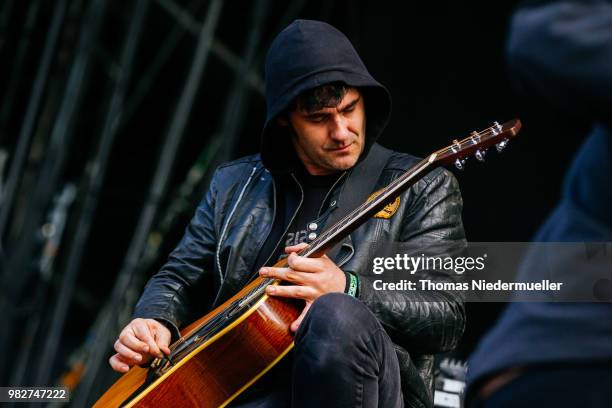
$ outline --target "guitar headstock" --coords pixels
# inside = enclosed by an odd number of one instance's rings
[[[432,157],[432,162],[437,162],[440,164],[454,164],[458,169],[463,170],[467,157],[473,154],[480,161],[484,161],[485,155],[488,148],[495,145],[498,152],[502,152],[511,139],[517,135],[521,127],[521,123],[519,119],[515,119],[500,125],[496,122],[490,127],[479,132],[473,132],[467,137],[461,141],[455,140],[451,145],[436,152]]]

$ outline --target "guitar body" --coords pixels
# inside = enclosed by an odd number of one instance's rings
[[[150,379],[150,370],[137,366],[133,367],[116,382],[95,404],[94,408],[113,407],[164,407],[168,406],[187,407],[217,407],[226,405],[277,363],[293,346],[293,337],[288,326],[299,316],[301,309],[298,304],[277,298],[271,298],[264,295],[247,311],[213,337],[203,342],[192,352],[178,361],[166,372],[158,378]],[[226,309],[236,300],[244,296],[262,281],[258,278],[222,305],[181,331],[181,336],[185,337]]]

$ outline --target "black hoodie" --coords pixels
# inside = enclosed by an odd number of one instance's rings
[[[293,152],[288,132],[276,123],[276,118],[283,113],[295,98],[305,91],[332,82],[340,81],[352,87],[359,88],[363,95],[366,106],[366,141],[363,157],[378,138],[388,121],[391,109],[391,98],[388,90],[373,78],[367,70],[353,46],[345,35],[327,23],[310,20],[296,20],[281,32],[273,41],[266,57],[265,76],[267,115],[262,135],[261,157],[264,164],[270,171],[275,172],[288,168],[288,152]]]

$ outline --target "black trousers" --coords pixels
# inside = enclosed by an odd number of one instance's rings
[[[321,297],[314,302],[295,336],[295,346],[292,355],[268,373],[230,405],[234,407],[249,408],[278,407],[313,407],[317,408],[332,407],[382,407],[386,408],[403,407],[399,366],[392,342],[372,312],[361,302],[345,294],[333,293]]]

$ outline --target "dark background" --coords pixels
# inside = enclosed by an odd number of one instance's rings
[[[514,92],[504,64],[505,34],[515,2],[437,1],[433,2],[331,1],[288,2],[269,0],[264,12],[262,37],[249,68],[262,78],[265,50],[276,33],[295,17],[326,20],[349,36],[373,75],[390,89],[394,103],[392,119],[380,142],[387,147],[423,156],[475,131],[520,116],[524,129],[502,156],[490,151],[485,164],[470,160],[465,172],[456,172],[463,192],[465,230],[470,241],[528,241],[559,196],[561,177],[578,143],[562,118],[530,106]],[[204,22],[209,2],[208,1],[150,1],[126,92],[124,116],[120,122],[78,272],[75,291],[70,298],[69,314],[51,377],[56,378],[71,367],[67,357],[82,344],[89,328],[106,301],[122,266],[146,199],[172,117],[191,65],[197,37],[181,28],[179,11],[183,21]],[[111,1],[100,18],[102,26],[93,46],[90,67],[79,88],[83,92],[74,117],[73,137],[66,146],[66,161],[51,189],[56,193],[68,181],[79,187],[76,203],[68,211],[67,228],[56,255],[51,282],[43,288],[44,306],[31,312],[45,314],[57,301],[64,263],[84,195],[87,172],[100,137],[127,30],[133,21],[135,1]],[[5,177],[17,144],[56,2],[3,0],[0,5],[0,147],[9,154]],[[3,239],[3,248],[8,259],[24,239],[22,224],[30,216],[25,209],[49,153],[49,137],[60,105],[66,96],[67,81],[91,1],[70,1],[45,90],[26,164]],[[214,53],[210,55],[168,180],[170,185],[161,198],[156,218],[157,226],[200,153],[210,147],[213,134],[224,131],[223,117],[236,73]],[[262,93],[250,87],[244,97],[245,111],[231,121],[238,127],[236,146],[228,148],[227,159],[257,152],[266,107]],[[225,1],[214,38],[237,56],[243,55],[256,1]],[[502,304],[469,304],[467,332],[457,355],[467,356],[484,330],[495,320]],[[152,264],[141,274],[152,275],[178,240],[205,185],[206,175],[188,199],[188,208],[177,213]],[[27,290],[12,295],[11,301],[22,306],[30,303],[39,281],[35,268],[24,271],[5,271],[6,275],[29,273]],[[151,70],[160,51],[173,31],[180,32],[177,42],[148,86],[141,83]],[[7,329],[13,346],[23,341],[24,316],[15,315]],[[3,383],[8,383],[10,359],[4,365]],[[28,255],[35,261],[40,254],[40,244]],[[297,13],[286,17],[293,4]],[[139,88],[143,98],[134,98]],[[52,206],[49,196],[45,208]],[[37,365],[34,358],[28,367]]]

